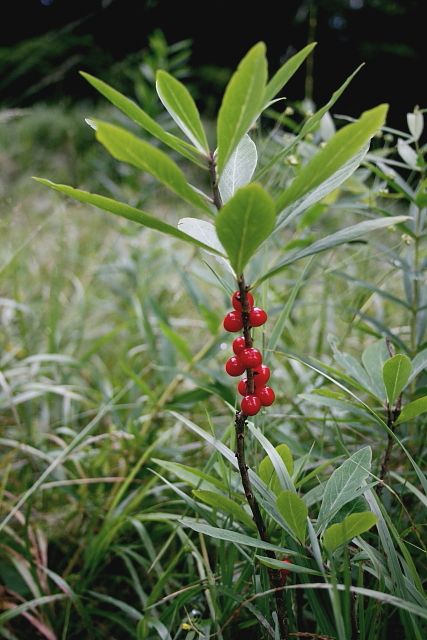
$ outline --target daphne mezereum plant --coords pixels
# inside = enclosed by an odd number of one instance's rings
[[[110,198],[38,178],[41,183],[80,201],[100,208],[195,246],[217,257],[224,267],[233,273],[236,288],[232,298],[233,309],[225,316],[224,329],[242,334],[233,341],[234,355],[227,361],[226,370],[232,376],[246,375],[237,386],[242,399],[235,416],[235,456],[223,445],[220,452],[238,469],[257,538],[187,520],[183,524],[208,535],[265,550],[266,556],[257,556],[266,567],[275,606],[270,622],[264,622],[271,636],[285,640],[298,626],[286,590],[287,571],[301,573],[303,582],[312,574],[326,587],[337,636],[342,640],[359,637],[352,602],[356,594],[373,597],[369,589],[349,592],[348,582],[339,585],[332,560],[336,553],[341,560],[346,543],[370,529],[379,519],[374,508],[342,512],[348,503],[366,490],[365,482],[370,472],[371,449],[367,447],[357,451],[334,472],[324,488],[323,500],[315,524],[309,519],[307,505],[297,492],[292,477],[292,456],[285,445],[274,448],[248,418],[274,402],[274,392],[268,380],[270,373],[254,343],[253,328],[266,322],[267,314],[254,304],[254,293],[259,285],[279,276],[288,266],[304,258],[355,240],[374,231],[404,222],[408,217],[383,215],[354,225],[271,259],[269,267],[259,273],[254,271],[255,258],[260,251],[302,212],[323,198],[350,177],[365,157],[372,137],[380,130],[385,121],[388,105],[380,105],[362,114],[360,118],[339,129],[279,192],[267,189],[269,175],[300,141],[318,127],[322,118],[339,97],[351,78],[345,82],[326,105],[307,119],[295,139],[257,172],[258,152],[249,132],[312,50],[313,43],[292,57],[268,80],[265,45],[259,42],[244,57],[227,85],[217,119],[215,146],[209,144],[196,104],[184,85],[165,71],[158,71],[156,88],[159,98],[183,135],[179,136],[166,131],[139,106],[100,80],[86,73],[84,77],[113,104],[157,141],[155,145],[114,124],[98,120],[89,120],[99,142],[117,159],[150,174],[186,204],[193,214],[180,220],[177,227],[146,212]],[[256,473],[247,465],[245,439],[248,430],[261,442],[268,454]],[[210,186],[205,191],[192,187],[178,163],[179,157],[195,165]],[[222,501],[199,491],[199,498],[209,505],[241,517],[247,523],[248,513],[224,497]],[[330,633],[333,628],[322,608],[311,599],[319,633]],[[266,523],[275,522],[288,545],[272,543]],[[344,609],[339,605],[343,590],[348,597]],[[169,156],[159,145],[170,149]],[[251,283],[245,276],[250,271]],[[410,620],[404,624],[412,629]],[[421,638],[418,630],[413,637]]]

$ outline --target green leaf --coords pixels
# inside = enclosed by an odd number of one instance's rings
[[[200,523],[194,521],[186,518],[184,518],[179,521],[182,526],[188,527],[196,531],[219,540],[225,540],[236,544],[274,551],[279,551],[288,555],[296,555],[296,552],[255,538],[229,530],[223,529]]]
[[[363,148],[384,123],[388,108],[388,104],[379,106],[363,113],[359,120],[348,125],[339,130],[315,156],[303,167],[289,187],[279,197],[276,203],[277,210],[280,211],[317,187],[335,173]]]
[[[317,525],[319,529],[324,529],[337,512],[341,508],[348,502],[354,499],[356,493],[369,475],[372,456],[371,448],[367,446],[356,452],[337,469],[331,475],[325,487],[324,495],[318,517]]]
[[[152,462],[158,465],[170,473],[172,473],[186,483],[195,488],[207,490],[211,492],[219,491],[220,492],[226,490],[226,485],[213,476],[190,466],[170,461],[152,458]]]
[[[378,519],[376,515],[369,511],[365,511],[352,514],[348,516],[340,523],[334,524],[327,529],[323,536],[323,546],[331,553],[340,546],[350,541],[356,536],[358,536],[367,531],[377,523]]]
[[[167,132],[141,108],[134,102],[101,80],[85,72],[80,72],[83,77],[97,90],[116,107],[132,120],[153,136],[168,146],[204,169],[208,168],[205,158],[201,156],[197,149],[183,140]]]
[[[230,199],[239,188],[249,183],[255,170],[258,159],[256,145],[248,135],[244,135],[236,148],[230,157],[225,167],[218,185],[223,204]]]
[[[266,455],[259,465],[258,474],[261,479],[267,486],[271,486],[272,491],[277,494],[281,491],[282,488],[278,478],[271,459],[270,456]],[[292,454],[290,448],[285,444],[281,444],[274,448],[282,460],[289,474],[292,475],[294,466]]]
[[[346,243],[351,242],[365,235],[369,234],[373,231],[383,229],[401,222],[407,218],[407,216],[397,216],[365,221],[341,230],[317,241],[305,248],[301,250],[290,253],[276,266],[261,277],[253,286],[257,286],[264,281],[276,275],[285,269],[289,265],[297,261],[312,255],[328,250]]]
[[[201,490],[193,490],[193,494],[197,499],[201,500],[213,508],[230,515],[236,520],[243,523],[250,528],[254,530],[255,524],[253,520],[246,511],[233,500],[223,495],[214,492]]]
[[[261,42],[250,49],[239,65],[227,86],[225,92],[219,112],[217,126],[218,152],[218,174],[221,175],[229,158],[241,139],[259,115],[263,105],[265,88],[267,77],[267,64],[265,54],[265,44]]]
[[[287,561],[279,560],[263,556],[256,555],[259,561],[264,565],[270,568],[277,569],[285,569],[295,573],[308,574],[310,575],[323,576],[321,572],[291,563]]]
[[[176,123],[184,133],[202,153],[209,154],[209,147],[197,107],[190,93],[182,83],[163,70],[158,70],[156,78],[156,89],[161,101]]]
[[[216,252],[213,248],[206,245],[171,225],[156,218],[140,210],[123,203],[114,200],[100,195],[73,188],[67,185],[57,184],[45,179],[39,178],[33,178],[38,182],[83,203],[87,203],[109,212],[137,223],[145,227],[156,230],[207,250]]]
[[[196,218],[186,217],[188,218],[182,218],[178,223],[178,229],[183,232],[201,242],[206,246],[214,250],[215,255],[219,253],[225,255],[225,250],[218,238],[215,227],[212,223]]]
[[[404,406],[398,418],[395,422],[395,424],[399,424],[413,419],[427,412],[427,396],[424,396]]]
[[[267,105],[286,84],[298,69],[317,44],[315,42],[308,45],[285,62],[281,68],[276,72],[267,85],[264,96],[264,104]]]
[[[427,348],[425,348],[416,355],[412,361],[412,371],[410,376],[409,381],[410,382],[416,378],[423,370],[427,369]]]
[[[191,362],[193,358],[192,352],[186,340],[169,326],[165,323],[159,320],[159,327],[166,338],[185,359],[187,362]]]
[[[277,506],[280,513],[297,538],[303,544],[306,536],[308,510],[306,505],[303,500],[295,492],[287,490],[280,493],[277,499]]]
[[[362,353],[362,363],[370,378],[370,384],[375,394],[379,399],[384,400],[386,396],[382,372],[384,363],[389,357],[389,355],[385,339],[382,339],[368,346]]]
[[[211,214],[211,209],[205,200],[189,185],[183,172],[164,152],[150,144],[138,138],[124,129],[101,121],[94,120],[96,128],[96,137],[116,159],[130,164],[149,173],[175,193],[186,201]]]
[[[219,212],[215,220],[217,234],[228,255],[230,262],[237,275],[241,274],[245,266],[261,244],[273,231],[275,220],[274,204],[272,199],[258,184],[250,184],[238,190],[234,196],[229,200]]]
[[[383,378],[389,404],[393,405],[407,384],[412,368],[410,359],[405,355],[401,354],[397,354],[385,362],[383,366]]]

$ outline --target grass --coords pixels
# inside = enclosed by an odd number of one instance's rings
[[[197,519],[245,535],[254,535],[247,521],[239,524],[233,515],[197,500],[193,490],[221,491],[245,511],[239,480],[232,468],[234,391],[222,369],[230,346],[220,327],[232,283],[215,263],[176,242],[48,192],[30,180],[31,173],[81,185],[144,207],[173,222],[187,214],[136,172],[117,166],[90,142],[82,123],[82,110],[43,107],[11,119],[1,130],[1,248],[0,489],[2,522],[0,532],[0,636],[9,639],[194,638],[273,637],[266,572],[256,560],[264,552],[238,542],[234,545],[178,523],[182,518],[193,527]],[[273,444],[287,443],[296,462],[292,480],[314,514],[329,475],[352,453],[369,443],[375,456],[368,483],[375,483],[386,440],[383,409],[351,378],[343,352],[360,359],[363,349],[387,332],[409,346],[413,327],[408,309],[401,301],[405,285],[395,261],[408,251],[399,231],[391,230],[334,252],[296,265],[256,293],[269,312],[270,351],[266,350],[279,402],[256,423]],[[312,559],[300,558],[295,564],[315,573],[291,574],[286,595],[293,629],[304,625],[308,634],[322,628],[322,637],[347,637],[355,614],[361,640],[423,637],[423,578],[425,501],[416,471],[399,444],[393,450],[391,485],[379,502],[370,490],[366,499],[379,519],[378,530],[360,538],[329,566],[327,585],[319,577],[326,570]],[[355,223],[366,210],[351,198],[366,184],[354,181],[328,211],[299,231],[307,238],[341,227],[343,216]],[[422,418],[399,429],[398,437],[420,467],[425,440]],[[266,455],[264,439],[253,437],[248,445],[250,459],[258,462]],[[292,542],[277,531],[273,516],[268,522],[275,544],[286,547]],[[426,386],[423,372],[411,391],[420,396]],[[365,201],[383,186],[378,180],[365,191]],[[290,229],[285,241],[295,239]],[[309,541],[315,553],[316,537]]]

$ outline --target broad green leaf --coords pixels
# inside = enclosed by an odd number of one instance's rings
[[[175,193],[189,203],[211,214],[211,209],[205,200],[189,185],[183,172],[164,152],[121,128],[107,123],[94,120],[96,127],[96,137],[116,159],[130,164],[149,173]]]
[[[291,252],[276,266],[265,274],[253,286],[257,286],[262,282],[276,275],[285,269],[289,265],[301,259],[333,248],[355,240],[376,230],[380,230],[399,223],[407,219],[406,215],[391,217],[365,221],[341,230],[317,241],[302,250]]]
[[[247,263],[262,243],[273,231],[275,220],[275,213],[273,200],[258,184],[250,184],[238,190],[234,196],[225,204],[216,217],[215,221],[218,238],[224,247],[236,275],[240,275]]]
[[[178,221],[178,229],[183,232],[201,242],[206,246],[210,247],[214,250],[215,254],[219,253],[225,255],[225,250],[218,238],[215,227],[212,223],[196,218],[192,218],[187,217]]]
[[[303,544],[306,536],[308,509],[302,498],[300,498],[294,491],[282,491],[277,498],[277,506],[280,513],[298,540]]]
[[[350,541],[355,537],[364,533],[377,523],[378,519],[376,515],[370,511],[365,511],[352,514],[348,516],[340,523],[334,524],[327,529],[323,536],[323,545],[328,551],[332,553],[340,546]]]
[[[267,486],[271,486],[272,491],[277,494],[281,491],[282,488],[270,457],[267,454],[263,459],[259,465],[258,474],[261,479]],[[274,448],[282,460],[289,474],[292,475],[294,466],[292,454],[290,448],[285,444],[281,444]]]
[[[275,569],[285,569],[295,573],[308,574],[310,575],[323,576],[321,572],[301,566],[292,563],[263,556],[256,555],[259,561],[266,566]]]
[[[274,75],[268,83],[265,90],[264,101],[264,105],[267,105],[281,90],[298,69],[317,44],[315,42],[308,45],[289,59],[283,65]]]
[[[223,495],[214,492],[202,490],[193,490],[193,494],[197,499],[201,500],[213,508],[230,515],[236,520],[243,523],[250,528],[254,530],[255,524],[253,520],[246,511],[233,500]]]
[[[265,44],[260,42],[251,49],[239,64],[238,68],[227,85],[218,116],[217,128],[218,158],[217,164],[220,177],[229,158],[241,139],[259,115],[263,105],[265,88],[267,77],[267,63],[265,55]]]
[[[395,424],[399,424],[413,419],[427,412],[427,396],[424,396],[404,406]]]
[[[217,540],[223,540],[237,544],[247,546],[274,551],[279,551],[288,555],[297,555],[296,552],[255,538],[229,530],[210,526],[206,524],[196,522],[186,518],[184,518],[179,521],[182,526],[190,528],[205,535],[215,538]]]
[[[338,511],[348,502],[354,498],[356,493],[369,475],[372,456],[371,448],[368,446],[356,452],[337,469],[331,475],[325,487],[324,494],[317,522],[319,530],[323,530]]]
[[[162,103],[180,128],[196,147],[202,152],[209,153],[209,147],[197,107],[190,93],[182,83],[163,70],[158,70],[156,78],[156,89]]]
[[[255,170],[258,156],[256,146],[249,136],[245,134],[231,155],[225,167],[218,185],[223,204],[230,199],[239,188],[249,183]]]
[[[338,131],[316,155],[303,167],[289,187],[279,197],[276,202],[277,210],[280,211],[320,185],[336,172],[363,148],[384,123],[388,108],[388,104],[379,106],[363,113],[359,120],[347,125]]]
[[[104,210],[137,223],[147,228],[151,228],[209,251],[215,251],[213,248],[206,245],[187,234],[164,222],[148,214],[143,211],[112,199],[96,194],[73,188],[67,185],[57,184],[45,179],[39,178],[33,178],[38,182],[83,203],[90,204]]]
[[[101,80],[85,72],[80,72],[83,77],[97,90],[116,107],[137,124],[153,136],[174,150],[206,170],[208,166],[205,158],[201,156],[197,149],[185,141],[165,131],[162,127],[134,102]]]
[[[382,373],[384,364],[389,357],[389,355],[385,339],[382,339],[368,346],[362,353],[362,363],[369,376],[371,387],[377,397],[383,401],[386,397],[386,392]]]
[[[397,354],[385,362],[383,366],[383,378],[389,404],[393,405],[408,382],[412,367],[410,359],[405,355],[401,354]]]

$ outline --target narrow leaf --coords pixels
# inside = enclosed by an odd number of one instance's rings
[[[427,369],[427,348],[425,348],[416,355],[412,361],[412,371],[410,376],[409,381],[410,382],[416,378],[421,372]]]
[[[280,513],[297,538],[303,544],[306,536],[308,510],[306,505],[302,499],[294,491],[282,491],[277,498],[277,506]]]
[[[388,108],[388,104],[379,106],[363,113],[360,119],[340,129],[314,157],[303,167],[289,187],[281,195],[276,202],[277,210],[280,211],[314,189],[331,176],[363,148],[384,123]]]
[[[262,282],[276,275],[285,269],[289,265],[301,259],[333,248],[355,240],[365,235],[369,235],[373,231],[383,229],[401,222],[407,219],[405,215],[365,221],[341,230],[316,242],[301,250],[292,252],[287,256],[275,267],[262,276],[256,283],[256,287]]]
[[[275,220],[274,203],[270,196],[257,184],[250,184],[238,190],[234,196],[225,204],[216,217],[216,228],[218,237],[225,249],[231,264],[237,275],[241,274],[245,266],[261,244],[273,231]]]
[[[158,70],[156,78],[156,89],[161,101],[165,107],[177,124],[185,134],[201,152],[209,153],[209,147],[197,107],[191,95],[184,85],[178,80],[163,70]]]
[[[394,424],[399,424],[413,419],[427,412],[427,396],[424,396],[404,406],[398,418]]]
[[[362,354],[362,362],[366,371],[369,376],[370,384],[376,396],[382,400],[385,400],[386,396],[382,372],[384,363],[389,357],[388,350],[386,344],[385,339],[381,339],[367,347]]]
[[[215,254],[219,253],[225,255],[225,250],[218,238],[215,227],[212,223],[196,218],[185,217],[178,221],[178,229],[183,232],[201,242],[206,246],[212,248]]]
[[[266,105],[277,95],[295,73],[307,57],[313,50],[317,43],[314,42],[308,45],[289,59],[283,65],[274,75],[268,83],[265,90],[264,103]]]
[[[212,213],[208,203],[188,184],[184,174],[175,162],[168,157],[163,151],[140,139],[120,127],[95,120],[96,128],[96,137],[116,159],[130,164],[149,173],[175,193],[186,201],[207,212]]]
[[[324,495],[318,518],[318,528],[324,529],[341,507],[354,498],[356,493],[369,475],[372,456],[371,448],[367,446],[355,453],[338,468],[332,474],[327,483],[324,491]]]
[[[214,538],[218,540],[223,540],[235,543],[236,544],[274,551],[279,551],[291,555],[296,555],[296,552],[281,547],[255,538],[229,530],[223,529],[200,523],[197,523],[188,519],[183,519],[179,521],[182,526],[191,528],[193,530]]]
[[[331,552],[335,551],[338,547],[350,541],[356,536],[358,536],[367,531],[377,523],[378,519],[376,515],[370,511],[365,511],[352,514],[348,516],[340,523],[334,524],[327,529],[323,536],[323,546]]]
[[[259,561],[266,566],[275,569],[285,569],[295,573],[308,574],[310,575],[323,576],[321,572],[291,563],[287,561],[279,560],[263,556],[256,555]]]
[[[255,525],[253,520],[246,511],[233,500],[223,495],[211,491],[199,490],[193,490],[193,494],[197,499],[201,500],[213,508],[230,515],[236,520],[243,523],[251,529],[254,529]]]
[[[258,159],[256,145],[248,135],[244,135],[236,148],[230,157],[219,181],[219,189],[221,198],[224,203],[230,199],[239,188],[249,183],[255,170]]]
[[[218,116],[217,130],[218,152],[218,172],[220,176],[229,158],[243,136],[249,129],[259,115],[263,105],[264,95],[267,76],[267,64],[265,56],[265,44],[261,42],[254,46],[242,60],[227,86]]]
[[[87,203],[109,212],[137,223],[145,227],[156,230],[207,250],[217,252],[211,247],[209,247],[198,240],[168,224],[140,210],[123,203],[114,200],[100,195],[73,188],[67,185],[57,184],[45,179],[39,178],[33,178],[38,182],[83,203]]]
[[[412,367],[410,359],[405,355],[401,354],[397,354],[385,362],[383,366],[383,378],[389,404],[392,406],[408,382]]]
[[[201,167],[207,169],[208,165],[204,157],[202,157],[197,149],[185,141],[167,132],[139,106],[134,102],[101,80],[85,72],[80,72],[83,77],[98,91],[115,106],[137,124],[153,136],[174,150]]]

